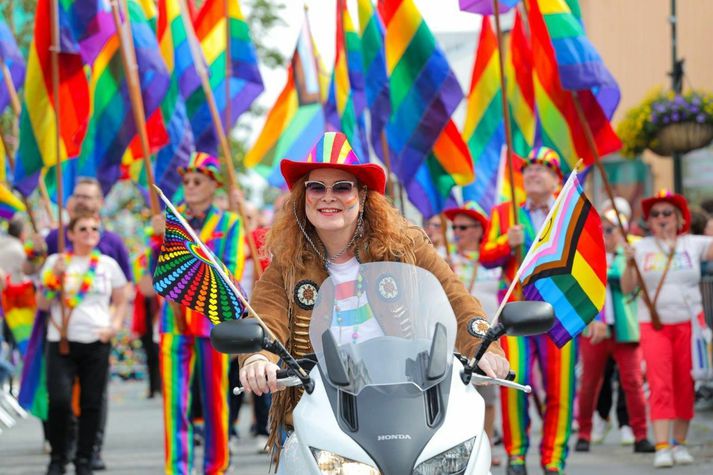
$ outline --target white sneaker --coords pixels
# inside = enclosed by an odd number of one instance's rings
[[[687,449],[686,445],[677,445],[673,447],[672,452],[673,461],[678,465],[688,465],[693,463],[694,459]]]
[[[660,449],[656,451],[653,465],[656,468],[668,468],[673,467],[674,461],[673,462],[672,449],[670,448],[666,448],[664,449]]]
[[[633,445],[635,441],[635,437],[633,431],[631,427],[627,425],[620,427],[620,442],[622,446],[629,446]]]
[[[235,435],[231,435],[229,439],[229,453],[232,455],[236,455],[238,451],[239,444],[239,440],[237,436]]]
[[[611,422],[607,420],[602,419],[596,412],[593,417],[591,435],[590,440],[592,444],[601,444],[605,438],[607,434],[611,428]]]
[[[271,449],[267,448],[268,436],[262,435],[258,435],[255,437],[256,443],[256,448],[258,453],[269,453]]]

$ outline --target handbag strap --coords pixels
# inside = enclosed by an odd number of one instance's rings
[[[660,280],[657,286],[652,304],[653,307],[655,308],[661,290],[664,282],[667,276],[669,270],[671,266],[672,260],[676,250],[676,242],[675,240],[671,249],[668,254],[666,263]]]

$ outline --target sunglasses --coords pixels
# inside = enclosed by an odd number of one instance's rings
[[[79,232],[86,232],[90,231],[95,232],[99,232],[99,227],[97,226],[81,226],[77,228],[78,233]]]
[[[470,228],[473,228],[480,227],[480,224],[457,225],[454,224],[450,226],[453,231],[465,231]]]
[[[197,187],[202,185],[206,180],[205,180],[197,178],[190,179],[184,179],[183,182],[184,187],[186,187],[192,184],[192,185]]]
[[[673,210],[668,209],[666,210],[661,211],[655,210],[650,212],[650,216],[653,218],[657,218],[660,216],[662,216],[666,218],[670,217],[674,214]]]
[[[329,190],[336,196],[349,196],[356,187],[356,182],[343,180],[335,182],[331,185],[327,185],[320,181],[309,181],[305,182],[306,191],[314,196],[324,196]]]
[[[607,227],[603,229],[604,234],[609,235],[613,234],[616,230],[618,228],[614,227]]]

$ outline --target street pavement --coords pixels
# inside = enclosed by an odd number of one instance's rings
[[[105,473],[109,475],[159,474],[163,472],[163,456],[162,411],[160,398],[144,399],[145,384],[141,382],[128,382],[114,381],[110,387],[110,409],[104,455],[108,469]],[[631,447],[623,447],[618,444],[618,433],[615,429],[610,432],[602,445],[593,445],[590,453],[570,453],[567,468],[567,474],[598,475],[603,473],[635,475],[657,472],[664,474],[713,474],[713,410],[698,412],[692,424],[689,442],[691,451],[697,462],[691,466],[657,471],[652,468],[652,454],[633,454]],[[34,475],[43,474],[50,457],[42,451],[42,430],[38,420],[30,417],[0,434],[0,475]],[[250,407],[244,404],[240,419],[239,428],[242,437],[228,473],[244,475],[261,475],[269,473],[269,461],[266,455],[258,454],[256,440],[249,436]],[[527,461],[530,474],[539,474],[537,453],[539,427],[533,427],[532,449]],[[504,474],[504,468],[493,468],[493,475]],[[496,447],[495,453],[504,458],[502,447]],[[201,455],[199,450],[196,458],[198,467]],[[539,419],[535,415],[532,422],[537,423]],[[575,433],[570,446],[574,445]]]

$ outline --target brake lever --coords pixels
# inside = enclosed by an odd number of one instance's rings
[[[497,384],[497,385],[514,389],[520,390],[528,394],[532,392],[532,387],[529,385],[522,385],[505,379],[495,378],[475,373],[472,376],[473,382],[477,383],[477,382]]]
[[[290,376],[278,377],[277,381],[278,387],[282,387],[284,388],[289,387],[293,387],[302,385],[302,380],[297,376],[292,375]],[[246,391],[243,386],[236,386],[232,391],[233,395],[238,396]],[[287,370],[281,370],[282,372],[287,373]],[[280,371],[278,371],[279,376]]]

